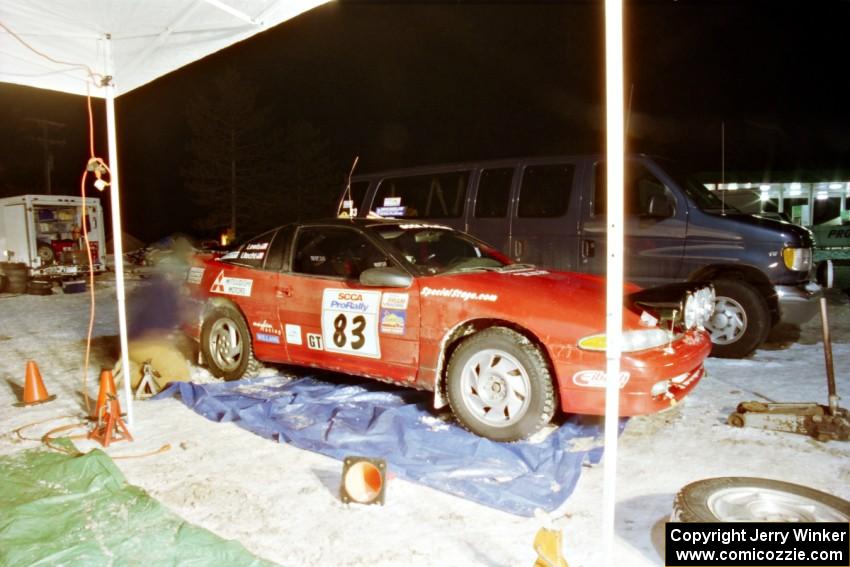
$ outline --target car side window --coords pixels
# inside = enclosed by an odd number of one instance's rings
[[[382,179],[376,192],[371,210],[382,216],[400,218],[458,218],[463,215],[465,199],[471,172],[464,170]]]
[[[289,248],[294,231],[294,227],[290,225],[281,228],[277,233],[272,241],[266,256],[265,270],[278,271],[282,270],[286,260],[286,256]]]
[[[387,254],[370,241],[361,233],[352,229],[333,227],[307,227],[299,230],[295,245],[292,266],[292,272],[310,275],[355,279],[359,278],[361,272],[369,268],[386,267],[391,264]]]
[[[671,191],[650,171],[643,164],[632,162],[627,163],[624,182],[624,198],[625,214],[641,216],[650,214],[650,205],[654,200],[656,207],[659,200],[663,200],[674,206],[675,200]],[[596,163],[596,168],[593,209],[594,216],[601,216],[606,214],[607,208],[607,195],[606,166],[604,162]]]
[[[248,241],[240,247],[238,253],[234,254],[229,260],[232,263],[246,266],[254,268],[261,268],[265,262],[269,248],[276,231],[269,231]]]
[[[496,169],[486,169],[481,171],[476,197],[475,212],[475,218],[502,218],[507,216],[514,168],[498,168]]]
[[[563,216],[567,211],[568,205],[573,183],[575,168],[572,164],[554,164],[550,165],[529,166],[525,168],[519,197],[518,216],[528,218],[553,218]]]

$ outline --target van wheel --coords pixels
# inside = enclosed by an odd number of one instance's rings
[[[711,342],[715,344],[711,351],[711,355],[721,358],[743,358],[755,350],[766,339],[770,329],[770,312],[767,307],[767,303],[756,288],[746,282],[739,280],[715,280],[714,285],[715,298],[714,303],[714,313],[705,327],[711,335]]]
[[[447,372],[447,394],[452,411],[464,427],[476,434],[497,441],[516,441],[532,435],[551,420],[556,406],[556,395],[548,366],[540,349],[519,333],[503,327],[494,327],[475,334],[463,341],[452,355]]]
[[[753,352],[765,339],[770,329],[771,318],[766,301],[752,285],[740,280],[722,279],[713,282],[716,295],[714,312],[706,327],[710,334],[713,345],[712,356],[724,358],[742,358]]]
[[[200,345],[204,359],[213,375],[228,381],[254,375],[259,371],[260,364],[254,357],[251,336],[246,323],[240,312],[232,306],[224,305],[212,309],[205,318],[202,328]]]

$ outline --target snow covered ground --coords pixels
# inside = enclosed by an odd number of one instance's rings
[[[134,443],[113,443],[106,452],[115,457],[145,453],[169,444],[171,449],[153,456],[115,460],[129,481],[143,488],[177,514],[228,539],[236,539],[256,555],[283,565],[410,566],[453,565],[513,566],[532,565],[536,557],[531,545],[535,534],[547,520],[564,532],[564,554],[572,567],[599,564],[601,532],[602,465],[586,467],[571,499],[550,519],[517,517],[398,479],[389,480],[385,507],[346,506],[338,499],[340,461],[265,440],[233,425],[209,422],[174,399],[135,404]],[[709,375],[682,406],[668,413],[632,419],[620,440],[617,497],[617,565],[663,565],[659,539],[675,493],[688,482],[715,476],[759,476],[803,484],[850,500],[850,444],[841,442],[823,443],[798,435],[728,427],[725,419],[741,400],[826,402],[826,383],[818,318],[804,327],[796,343],[782,336],[745,361],[708,360]],[[34,438],[53,428],[76,421],[82,414],[82,372],[88,313],[88,294],[59,294],[51,296],[0,296],[0,408],[0,455],[38,446],[38,442],[20,440],[10,431],[25,424],[56,418],[24,432]],[[114,283],[105,277],[97,283],[97,317],[88,382],[90,395],[96,396],[100,366],[113,366],[118,349]],[[850,398],[850,305],[845,295],[829,295],[838,389]],[[28,358],[37,361],[49,392],[59,397],[51,403],[25,408],[15,407]],[[212,380],[204,369],[192,368],[196,380]],[[100,446],[87,441],[76,442],[81,451]],[[298,372],[288,368],[267,369],[268,374]]]

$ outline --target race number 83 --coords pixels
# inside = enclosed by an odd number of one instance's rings
[[[375,358],[380,358],[380,348],[378,336],[378,312],[380,304],[381,293],[374,291],[327,289],[323,292],[322,315],[322,332],[325,350],[350,355]]]

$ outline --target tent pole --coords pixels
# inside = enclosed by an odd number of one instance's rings
[[[623,14],[622,0],[605,0],[606,115],[607,147],[607,217],[606,314],[606,390],[604,448],[605,452],[603,476],[603,529],[602,546],[604,557],[603,565],[607,567],[614,565],[614,550],[619,411],[624,271],[623,267],[624,221],[624,142]]]
[[[120,204],[119,175],[116,131],[115,100],[114,85],[111,77],[105,86],[105,97],[107,120],[107,125],[111,196],[111,214],[113,234],[114,264],[116,279],[116,292],[119,322],[119,330],[121,353],[121,364],[125,397],[124,404],[126,411],[128,428],[132,428],[134,424],[133,402],[128,351],[128,341],[123,258],[123,246]],[[107,57],[110,75],[112,71],[112,59],[111,38],[106,37]]]

